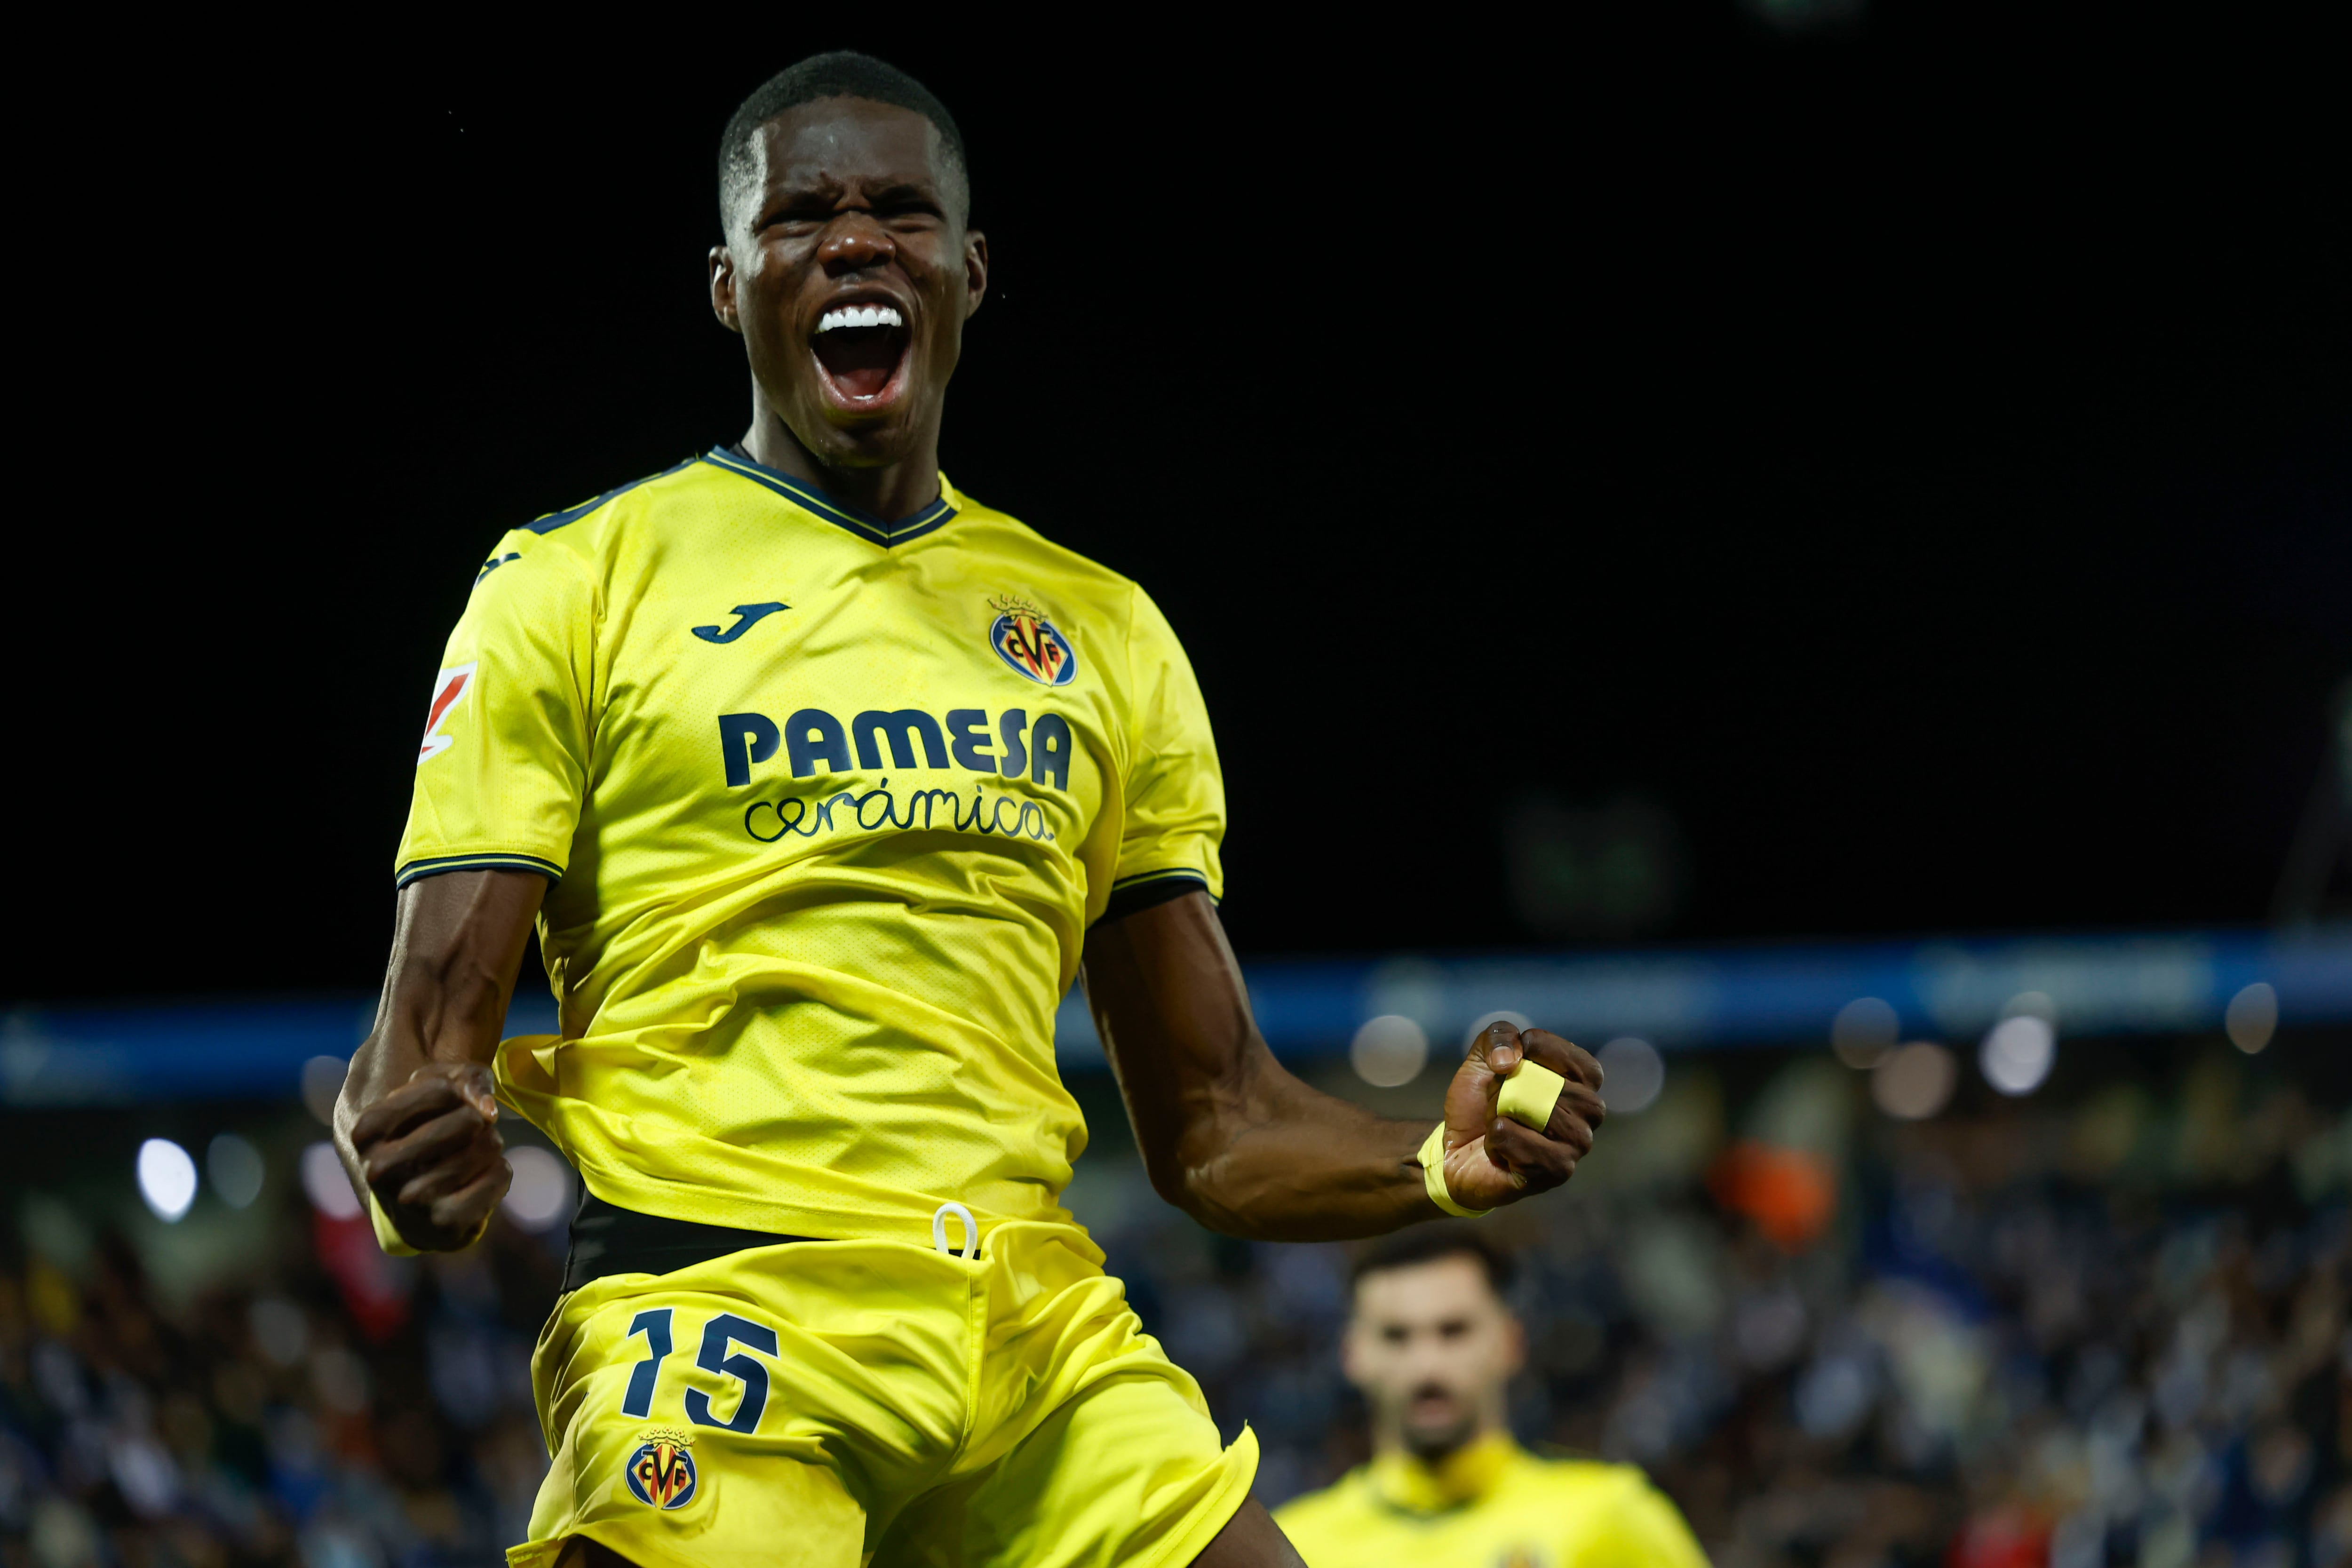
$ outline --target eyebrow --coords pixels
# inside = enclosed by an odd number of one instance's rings
[[[817,174],[800,181],[779,180],[770,184],[764,194],[763,207],[815,196],[837,199],[849,186],[850,182],[834,174]],[[871,186],[868,198],[877,204],[908,199],[944,200],[943,193],[933,182],[919,178],[899,177]]]

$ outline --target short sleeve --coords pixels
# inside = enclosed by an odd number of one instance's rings
[[[410,814],[396,858],[397,885],[446,871],[488,868],[530,869],[557,880],[564,872],[583,799],[590,753],[593,604],[585,571],[572,552],[526,530],[503,539],[476,584],[464,616],[451,636],[434,688],[419,749]]]
[[[1223,889],[1220,847],[1225,822],[1224,790],[1207,711],[1191,665],[1171,627],[1150,596],[1136,589],[1129,645],[1130,753],[1124,790],[1123,825],[1111,895],[1103,918],[1111,920],[1196,889],[1221,899]]]

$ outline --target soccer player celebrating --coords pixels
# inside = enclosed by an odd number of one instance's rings
[[[723,132],[710,301],[748,352],[753,415],[740,441],[506,534],[484,563],[434,692],[398,866],[397,933],[375,1028],[354,1059],[337,1114],[337,1142],[388,1248],[456,1249],[478,1237],[509,1180],[496,1127],[501,1100],[551,1136],[586,1182],[562,1296],[534,1358],[535,1394],[553,1459],[516,1568],[814,1564],[1279,1564],[1297,1561],[1250,1490],[1254,1440],[1223,1447],[1196,1384],[1144,1333],[1086,1233],[1056,1202],[1087,1135],[1053,1059],[1053,1016],[1079,971],[1157,1190],[1209,1226],[1257,1238],[1346,1238],[1513,1202],[1568,1180],[1601,1116],[1596,1064],[1554,1035],[1496,1026],[1473,1043],[1434,1130],[1382,1120],[1300,1085],[1264,1046],[1216,915],[1223,794],[1201,694],[1171,627],[1141,589],[951,488],[936,465],[946,387],[989,278],[961,132],[930,92],[878,60],[840,53],[802,61],[757,89]],[[533,920],[561,1011],[558,1037],[497,1040]]]
[[[1706,1559],[1676,1510],[1633,1466],[1535,1458],[1513,1443],[1505,1423],[1507,1384],[1524,1363],[1524,1331],[1507,1303],[1509,1259],[1469,1230],[1442,1225],[1402,1233],[1379,1244],[1359,1262],[1343,1354],[1347,1375],[1364,1394],[1373,1415],[1375,1458],[1327,1491],[1295,1500],[1279,1510],[1278,1521],[1311,1568],[1705,1568]]]

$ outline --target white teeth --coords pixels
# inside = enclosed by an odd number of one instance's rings
[[[894,307],[885,305],[838,308],[829,310],[822,317],[816,330],[820,334],[840,328],[900,327],[904,325],[902,316]]]

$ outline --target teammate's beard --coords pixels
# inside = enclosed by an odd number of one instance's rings
[[[1439,1384],[1426,1384],[1412,1391],[1406,1402],[1404,1419],[1400,1424],[1404,1446],[1418,1460],[1433,1465],[1467,1444],[1476,1433],[1478,1419],[1476,1409],[1465,1409],[1457,1420],[1437,1426],[1414,1426],[1410,1415],[1412,1404],[1427,1394],[1450,1395],[1454,1392]]]

